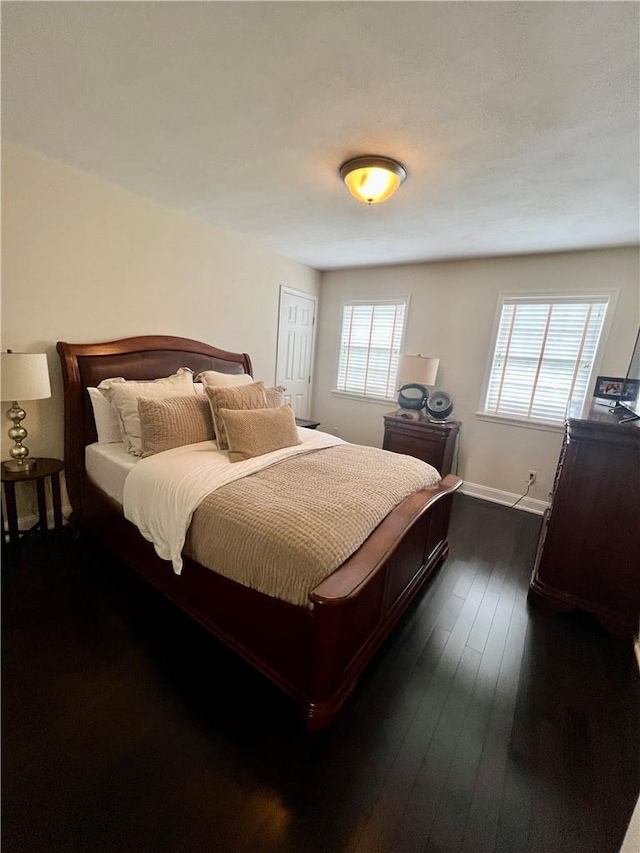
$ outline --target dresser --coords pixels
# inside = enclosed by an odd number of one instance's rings
[[[628,412],[610,412],[607,407],[594,405],[586,418],[567,420],[563,445],[557,468],[550,506],[544,517],[528,596],[561,611],[580,609],[592,613],[608,631],[622,638],[632,638],[638,630],[640,614],[640,421],[619,423]]]
[[[401,410],[384,415],[384,434],[383,449],[416,457],[432,465],[443,476],[452,472],[456,442],[460,427],[460,422],[451,420],[435,421],[420,413]]]

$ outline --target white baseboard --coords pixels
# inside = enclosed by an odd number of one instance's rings
[[[465,480],[460,490],[463,494],[491,502],[497,503],[502,505],[511,506],[517,501],[520,495],[474,483]],[[521,499],[517,504],[515,508],[534,514],[542,515],[549,504],[547,501],[538,500],[527,496]]]
[[[510,506],[515,503],[520,495],[502,490],[496,489],[467,481],[464,481],[460,491],[469,496],[503,505]],[[542,515],[550,503],[535,499],[526,496],[519,502],[515,508],[535,514]],[[30,529],[40,519],[34,514],[22,516],[18,519],[20,530]],[[63,525],[71,513],[72,509],[70,505],[62,506]],[[53,510],[48,510],[47,515],[49,528],[53,527]],[[5,531],[9,529],[5,518]]]
[[[38,516],[34,514],[24,515],[18,517],[18,525],[21,532],[31,529],[39,520]],[[62,506],[63,525],[68,524],[67,520],[73,510],[70,505]],[[49,529],[52,529],[54,524],[54,517],[52,508],[47,510],[47,524]],[[8,533],[8,523],[5,517],[4,524],[4,531]]]

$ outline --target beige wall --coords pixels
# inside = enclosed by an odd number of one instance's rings
[[[530,495],[537,500],[547,500],[561,444],[560,433],[480,421],[474,414],[478,410],[499,291],[620,288],[617,307],[600,371],[612,375],[625,375],[640,319],[638,252],[633,248],[374,268],[330,272],[323,274],[313,407],[314,416],[322,421],[322,427],[352,441],[381,446],[383,434],[382,414],[392,408],[389,404],[354,401],[333,396],[342,300],[408,295],[411,299],[404,351],[440,357],[437,387],[451,393],[454,403],[454,417],[462,422],[459,474],[469,482],[517,494],[524,492],[527,469],[539,471],[538,480]]]
[[[476,418],[498,291],[619,287],[620,296],[601,371],[616,375],[625,372],[639,319],[639,276],[637,251],[627,249],[363,269],[325,273],[320,281],[319,273],[239,237],[108,184],[92,176],[15,145],[4,144],[2,168],[2,348],[48,352],[53,398],[28,404],[29,447],[34,455],[62,455],[62,390],[55,341],[89,342],[141,334],[174,334],[204,340],[224,348],[250,352],[257,377],[274,380],[279,284],[321,295],[312,415],[322,421],[322,427],[353,441],[380,446],[382,439],[382,415],[390,405],[357,402],[332,397],[342,299],[411,295],[405,351],[439,355],[441,360],[438,385],[453,394],[456,418],[463,422],[459,471],[468,481],[520,494],[527,468],[540,472],[532,497],[547,499],[562,437],[556,433],[483,422]],[[9,441],[2,429],[2,455],[6,459]]]
[[[275,377],[279,284],[318,294],[320,273],[234,235],[106,183],[90,175],[15,145],[3,144],[2,173],[2,347],[19,351],[48,352],[53,398],[26,404],[28,416],[24,424],[30,434],[27,443],[33,455],[61,457],[63,450],[63,408],[61,379],[55,341],[90,342],[143,334],[169,334],[194,338],[234,351],[249,352],[256,377],[272,383]],[[5,459],[10,442],[2,429],[2,454]]]

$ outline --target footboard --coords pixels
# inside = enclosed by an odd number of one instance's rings
[[[448,554],[447,533],[453,495],[463,481],[448,475],[437,488],[417,492],[398,506],[378,527],[355,554],[310,594],[313,610],[297,607],[243,586],[186,558],[182,575],[177,576],[105,495],[89,483],[85,487],[84,524],[147,580],[299,702],[305,711],[308,727],[317,730],[327,727],[356,684],[357,678],[425,581]]]
[[[308,727],[315,729],[324,728],[354,688],[358,675],[389,633],[419,589],[448,554],[447,535],[453,495],[463,482],[450,474],[436,488],[416,493],[393,512],[355,554],[310,594],[314,607],[313,661],[309,700],[306,705]]]

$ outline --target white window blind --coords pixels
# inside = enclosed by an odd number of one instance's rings
[[[570,406],[580,407],[585,399],[591,379],[594,361],[609,301],[609,296],[583,298],[504,298],[484,407],[485,413],[522,418],[563,422]]]
[[[348,303],[344,305],[343,312],[336,390],[347,393],[380,398],[395,398],[398,363],[403,336],[406,311],[406,300],[372,303]]]

